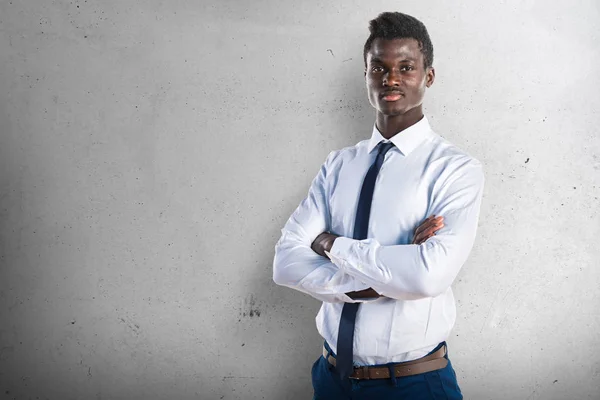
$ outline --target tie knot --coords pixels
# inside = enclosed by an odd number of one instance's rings
[[[391,142],[383,142],[383,141],[378,144],[379,149],[378,150],[378,155],[382,156],[386,156],[384,155],[395,145]]]

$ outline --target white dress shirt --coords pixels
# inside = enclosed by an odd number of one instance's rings
[[[370,139],[330,153],[311,185],[308,194],[288,220],[275,247],[273,278],[276,283],[304,292],[323,302],[316,319],[318,331],[336,353],[339,321],[344,302],[362,302],[357,314],[354,338],[354,362],[359,365],[368,365],[407,361],[422,357],[447,338],[455,322],[456,311],[451,285],[468,256],[475,238],[484,183],[482,164],[432,131],[427,119],[423,117],[420,121],[392,137],[393,147],[388,151],[378,175],[373,195],[367,239],[352,240],[357,204],[364,177],[376,156],[379,141],[387,141],[375,126]],[[412,244],[414,230],[431,214],[444,217],[444,227],[420,246]],[[324,230],[339,235],[328,254],[330,260],[315,253],[310,247],[314,239]],[[367,300],[353,300],[344,293],[370,288],[386,297]]]

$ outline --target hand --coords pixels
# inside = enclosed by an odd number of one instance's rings
[[[443,216],[436,217],[434,214],[425,220],[420,226],[416,228],[414,234],[414,238],[412,244],[416,244],[418,245],[424,242],[433,236],[438,231],[444,226],[443,221]]]
[[[312,250],[318,254],[324,257],[328,258],[324,251],[330,251],[336,238],[340,236],[338,235],[332,234],[328,232],[324,232],[320,234],[316,238],[311,245]]]

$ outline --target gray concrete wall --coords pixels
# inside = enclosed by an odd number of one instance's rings
[[[283,224],[307,192],[308,185],[329,152],[369,137],[374,117],[364,90],[362,55],[368,20],[387,10],[405,11],[426,22],[434,43],[437,81],[426,96],[426,111],[435,130],[484,162],[487,180],[478,238],[471,256],[454,285],[459,318],[450,341],[450,353],[466,399],[600,399],[600,245],[600,138],[600,73],[600,9],[598,1],[413,2],[387,1],[198,1],[0,0],[0,399],[310,399],[310,365],[319,356],[321,342],[313,323],[319,304],[315,300],[271,282],[273,249]]]

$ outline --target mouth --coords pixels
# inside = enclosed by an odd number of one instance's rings
[[[388,91],[381,94],[382,98],[382,99],[386,101],[391,102],[399,100],[402,96],[402,93],[397,91]]]

